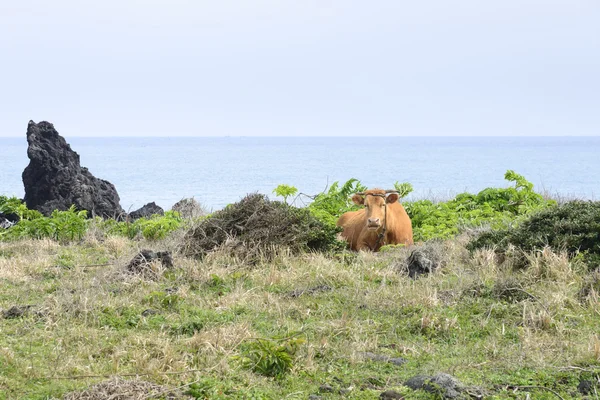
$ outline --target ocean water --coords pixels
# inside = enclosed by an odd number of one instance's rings
[[[257,192],[271,195],[276,186],[283,183],[295,186],[303,193],[313,195],[322,191],[334,182],[356,178],[369,187],[392,188],[395,181],[410,182],[415,190],[409,198],[428,198],[445,199],[464,191],[476,192],[487,187],[505,187],[510,184],[502,179],[506,170],[513,169],[534,183],[536,190],[567,198],[599,199],[600,195],[600,137],[318,137],[192,137],[121,137],[99,138],[67,137],[72,149],[80,154],[81,163],[97,177],[110,181],[116,186],[124,209],[133,210],[153,200],[166,210],[182,198],[193,197],[210,210],[220,209],[250,193]],[[26,138],[0,138],[0,195],[24,197],[21,173],[28,163]]]

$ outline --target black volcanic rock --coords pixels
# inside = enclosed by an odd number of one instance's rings
[[[139,209],[134,211],[129,214],[130,219],[135,220],[143,217],[147,218],[153,215],[164,215],[164,210],[154,202],[152,202],[145,205]]]
[[[7,229],[11,227],[19,221],[19,217],[17,215],[13,214],[7,214],[0,212],[0,228]]]
[[[13,226],[14,224],[14,223],[3,216],[1,212],[0,215],[0,228],[5,229],[7,229]]]
[[[28,148],[27,152],[30,162],[23,172],[22,177],[25,188],[25,201],[28,208],[35,209],[48,216],[55,210],[67,210],[72,204],[79,210],[87,210],[90,216],[97,215],[107,218],[113,218],[125,213],[120,205],[120,200],[114,185],[107,181],[94,177],[86,168],[81,166],[79,156],[59,134],[51,123],[44,121],[37,123],[29,121],[27,132]]]

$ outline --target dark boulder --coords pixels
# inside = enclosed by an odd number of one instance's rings
[[[164,268],[169,268],[173,267],[173,259],[171,253],[167,251],[160,252],[156,252],[149,250],[144,249],[139,252],[128,264],[125,269],[129,272],[135,273],[144,272],[148,268],[150,263],[154,261],[160,261]]]
[[[408,259],[408,273],[409,277],[413,278],[417,278],[421,275],[430,274],[435,270],[436,266],[433,260],[429,258],[427,254],[422,251],[418,250],[414,250],[410,255]]]
[[[30,209],[35,209],[48,216],[55,210],[66,210],[73,205],[79,210],[87,210],[90,216],[96,215],[108,218],[114,218],[125,213],[120,205],[120,200],[114,185],[107,181],[95,177],[84,167],[80,166],[80,157],[54,128],[51,123],[44,121],[37,123],[29,121],[27,132],[28,149],[27,153],[30,163],[25,169],[22,175],[25,191],[24,201]]]
[[[14,225],[15,224],[19,221],[19,217],[17,215],[13,214],[7,214],[0,212],[0,228],[7,229]]]
[[[2,311],[2,314],[5,319],[11,319],[20,318],[25,316],[28,315],[31,310],[33,306],[31,305],[26,305],[18,306],[20,305],[17,305],[13,306],[7,310]]]
[[[415,279],[432,273],[438,269],[445,266],[447,262],[447,256],[448,250],[443,242],[432,240],[406,249],[400,254],[404,256],[397,259],[394,264],[395,268],[401,272],[408,274],[409,277]],[[411,251],[406,258],[407,251]]]
[[[590,380],[581,380],[578,385],[578,392],[584,395],[591,395],[595,389],[594,382]]]
[[[139,209],[134,211],[129,214],[129,219],[134,220],[144,217],[147,218],[153,215],[164,215],[164,210],[154,202],[152,202],[145,205]]]
[[[1,216],[0,217],[0,228],[3,229],[7,229],[11,227],[12,227],[13,223],[6,219]]]

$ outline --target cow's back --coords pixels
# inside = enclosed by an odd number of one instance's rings
[[[410,218],[406,212],[406,211],[400,202],[396,202],[387,205],[388,209],[387,214],[386,240],[387,244],[413,244],[413,237],[412,224]]]

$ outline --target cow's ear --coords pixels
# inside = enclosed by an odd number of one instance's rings
[[[390,193],[386,198],[386,203],[393,203],[397,201],[398,201],[399,197],[400,196],[396,193]]]
[[[352,200],[355,204],[360,205],[364,204],[364,198],[363,196],[358,194],[354,194],[352,197]]]

